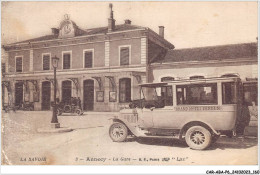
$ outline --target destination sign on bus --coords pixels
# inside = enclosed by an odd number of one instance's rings
[[[181,106],[177,107],[174,107],[175,111],[208,111],[217,110],[221,110],[221,107],[219,106]]]

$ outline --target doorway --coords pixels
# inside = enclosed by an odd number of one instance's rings
[[[15,106],[19,106],[22,105],[23,101],[23,82],[19,82],[15,84]]]
[[[51,83],[48,81],[44,81],[46,82],[42,82],[42,110],[50,110],[50,106],[51,94]]]
[[[62,101],[66,104],[70,104],[72,91],[72,82],[68,80],[67,81],[63,81],[62,84]]]
[[[92,111],[94,107],[94,80],[85,80],[84,83],[83,98],[83,105],[84,103],[83,109],[88,111]]]

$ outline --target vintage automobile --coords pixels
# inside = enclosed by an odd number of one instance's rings
[[[220,134],[234,133],[235,135],[237,122],[242,112],[242,108],[241,89],[242,85],[240,78],[235,76],[222,76],[224,77],[202,78],[177,80],[173,81],[157,83],[151,83],[141,84],[141,99],[133,101],[129,106],[132,107],[120,110],[119,114],[112,119],[113,122],[109,129],[109,134],[112,140],[116,142],[121,142],[125,141],[128,135],[133,135],[137,137],[154,137],[177,138],[185,140],[187,144],[191,149],[202,150],[207,148],[219,138]]]
[[[81,102],[80,98],[74,97],[70,97],[72,98],[68,101],[61,101],[60,103],[58,99],[57,102],[58,100],[57,109],[57,113],[58,115],[62,115],[62,113],[76,113],[78,115],[82,115],[83,113],[82,107],[81,106]]]
[[[16,112],[17,108],[16,109],[15,105],[7,104],[9,103],[4,103],[3,105],[3,109],[6,113],[12,110],[14,111],[12,112]]]
[[[34,111],[34,102],[32,102],[24,101],[19,104],[20,105],[15,106],[16,110],[32,111]]]

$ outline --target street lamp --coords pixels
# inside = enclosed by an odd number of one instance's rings
[[[51,123],[51,127],[54,128],[60,128],[60,123],[58,123],[57,113],[56,104],[56,69],[58,66],[59,58],[55,56],[56,57],[52,57],[52,65],[54,69],[54,83],[53,81],[54,85],[54,97],[53,112]]]

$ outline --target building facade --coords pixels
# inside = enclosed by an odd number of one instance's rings
[[[158,34],[148,28],[132,25],[130,20],[125,20],[125,24],[116,25],[112,9],[110,5],[111,11],[107,26],[98,28],[88,29],[82,29],[66,15],[60,24],[58,28],[52,28],[52,34],[21,42],[5,45],[3,47],[6,53],[5,60],[2,66],[2,97],[3,105],[13,105],[18,106],[25,102],[33,104],[34,110],[50,110],[51,102],[53,99],[54,90],[53,81],[53,70],[51,58],[55,56],[59,58],[59,62],[57,70],[57,97],[64,102],[68,101],[73,97],[80,98],[83,110],[88,111],[117,111],[122,107],[128,106],[129,101],[140,98],[140,91],[138,84],[150,81],[149,74],[150,64],[163,58],[168,50],[172,50],[174,46],[163,38],[164,27],[160,26]]]

